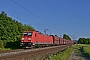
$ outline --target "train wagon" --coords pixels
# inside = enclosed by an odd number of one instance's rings
[[[60,45],[60,40],[58,36],[57,35],[53,36],[55,35],[51,35],[53,40],[53,45]]]
[[[63,45],[64,43],[64,39],[63,38],[59,38],[60,42],[60,45]]]

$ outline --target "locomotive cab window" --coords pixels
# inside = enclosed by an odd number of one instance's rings
[[[28,35],[25,31],[23,34],[23,36],[27,36]]]
[[[28,36],[32,36],[32,32],[30,32],[29,31]]]

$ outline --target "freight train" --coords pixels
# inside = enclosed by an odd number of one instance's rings
[[[24,31],[22,37],[20,41],[20,46],[22,47],[26,47],[24,48],[29,47],[41,47],[50,46],[63,45],[71,45],[75,43],[73,42],[72,41],[61,38],[56,35],[49,35],[43,34],[37,31]]]

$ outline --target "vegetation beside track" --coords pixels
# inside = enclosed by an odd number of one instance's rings
[[[90,57],[90,45],[80,44],[76,44],[72,46],[71,47],[64,50],[65,51],[60,52],[57,54],[53,56],[51,56],[47,59],[45,60],[68,60],[68,59],[72,52],[75,48],[77,49],[78,48],[82,49],[87,56]],[[78,50],[74,51],[78,53],[79,51]]]
[[[84,45],[82,48],[83,52],[84,50],[85,55],[89,57],[90,59],[90,45]]]
[[[12,50],[9,48],[0,48],[0,51],[5,50]]]
[[[61,52],[60,52],[57,54],[53,56],[51,56],[47,59],[45,60],[68,60],[68,58],[73,50],[75,50],[73,49],[79,45],[74,45],[70,47]]]
[[[23,31],[26,30],[35,30],[32,26],[24,24],[21,24],[23,23],[16,21],[18,20],[15,20],[10,17],[3,11],[0,13],[0,47],[1,49],[0,50],[6,49],[7,51],[7,48],[13,49],[20,48],[20,42],[19,42]]]
[[[68,60],[68,59],[72,52],[75,48],[78,49],[76,48],[81,48],[85,45],[81,44],[76,44],[74,45],[73,45],[70,47],[61,52],[60,52],[57,54],[53,56],[51,56],[47,59],[45,60]],[[79,52],[77,51],[79,50],[75,51],[75,52]]]

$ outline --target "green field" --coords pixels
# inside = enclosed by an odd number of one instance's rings
[[[86,56],[87,55],[89,58],[90,56],[90,45],[84,45],[83,48],[82,48]]]

